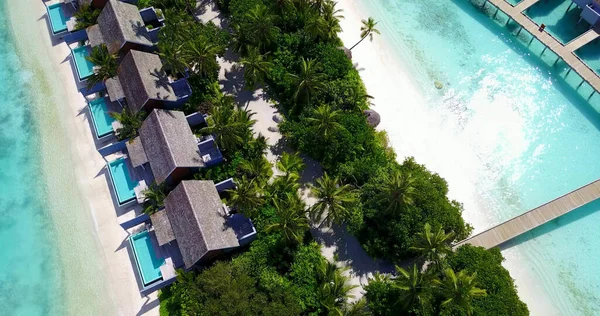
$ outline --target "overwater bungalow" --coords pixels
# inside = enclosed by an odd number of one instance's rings
[[[150,216],[151,227],[146,226],[144,230],[130,237],[130,244],[135,260],[135,265],[140,277],[142,285],[141,293],[146,294],[155,291],[173,282],[176,277],[175,268],[181,268],[190,269],[211,262],[220,255],[246,245],[256,238],[256,229],[249,219],[240,214],[230,214],[228,208],[223,204],[213,181],[189,180],[182,182],[166,196],[164,209],[155,213]]]
[[[122,103],[126,103],[128,108],[135,113],[142,111],[149,113],[156,108],[162,108],[173,109],[179,107],[188,100],[191,95],[191,88],[185,78],[177,80],[173,80],[164,72],[162,63],[158,55],[136,50],[132,50],[122,59],[119,69],[119,75],[106,81],[106,86],[110,100]]]
[[[184,112],[154,109],[150,114],[139,129],[139,136],[127,143],[127,150],[134,167],[142,167],[149,166],[158,184],[166,183],[171,186],[177,185],[180,181],[191,178],[201,168],[208,167],[219,163],[224,159],[212,137],[199,139],[193,134]]]
[[[108,0],[98,18],[98,23],[90,27],[86,30],[90,44],[93,47],[105,44],[110,53],[124,56],[132,49],[150,52],[154,50],[154,43],[153,38],[157,39],[158,28],[150,24],[150,31],[139,10],[135,5],[116,0]]]

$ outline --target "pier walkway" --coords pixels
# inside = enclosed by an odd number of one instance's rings
[[[454,249],[465,244],[470,244],[476,246],[480,246],[489,249],[495,247],[528,231],[544,224],[567,213],[593,201],[600,198],[600,179],[538,207],[478,234],[459,242],[453,246]]]
[[[600,91],[600,77],[586,64],[574,54],[575,51],[600,36],[596,30],[592,29],[573,40],[566,45],[564,45],[551,35],[545,31],[539,31],[539,26],[522,12],[540,0],[523,0],[518,5],[514,6],[504,0],[485,0],[483,7],[488,3],[490,3],[503,12],[509,17],[507,23],[512,20],[519,24],[522,28],[516,34],[520,33],[524,29],[530,33],[546,47],[542,53],[548,48],[552,51],[575,71],[586,82],[593,88],[595,92]]]

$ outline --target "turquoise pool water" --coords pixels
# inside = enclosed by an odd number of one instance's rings
[[[131,237],[131,244],[134,252],[137,265],[143,280],[144,285],[147,285],[157,280],[162,277],[160,268],[166,261],[162,258],[157,258],[151,242],[151,238],[148,231],[145,231]]]
[[[401,144],[415,138],[420,138],[417,159],[435,163],[452,172],[441,173],[450,180],[450,191],[460,192],[467,218],[485,218],[488,227],[476,227],[476,231],[481,231],[599,178],[600,136],[600,98],[597,94],[588,99],[592,91],[587,85],[578,86],[581,79],[573,72],[566,77],[567,69],[550,51],[540,57],[543,47],[535,41],[529,46],[529,33],[514,37],[515,25],[503,26],[507,18],[499,14],[495,21],[489,17],[493,12],[484,12],[468,1],[376,0],[360,0],[364,16],[375,16],[383,39],[408,69],[426,99],[425,110],[430,120],[420,126],[408,128],[399,123],[389,127],[392,134],[407,138],[396,142]],[[511,266],[519,266],[533,281],[516,281],[522,289],[529,288],[530,296],[525,299],[532,310],[539,312],[540,304],[548,304],[555,315],[596,315],[600,314],[600,242],[600,203],[592,203],[515,240],[512,247],[504,251]],[[398,96],[398,114],[409,118],[414,111]],[[433,83],[437,80],[444,84],[444,89],[436,90]],[[471,191],[463,192],[452,183],[459,183]],[[447,142],[440,145],[440,138]]]
[[[89,102],[89,107],[93,122],[96,134],[98,138],[109,135],[109,134],[113,133],[112,123],[116,120],[111,116],[110,116],[105,98],[100,98]]]
[[[34,97],[31,93],[30,85],[33,74],[23,66],[17,54],[7,19],[0,18],[0,104],[0,304],[3,315],[63,315],[62,271],[60,261],[56,253],[56,235],[48,207],[48,198],[45,193],[43,185],[39,130],[34,113]],[[0,16],[6,17],[8,8],[4,1],[0,1]]]
[[[118,200],[119,204],[123,204],[132,200],[135,198],[135,193],[134,189],[139,183],[133,180],[128,169],[127,163],[125,158],[120,158],[113,161],[108,164],[113,186],[117,195]]]
[[[48,13],[51,26],[54,34],[60,33],[67,30],[67,22],[68,20],[64,13],[61,3],[59,3],[48,6]]]
[[[72,50],[75,63],[80,80],[83,80],[91,76],[94,72],[93,70],[94,64],[87,60],[86,57],[88,57],[90,53],[89,46],[82,46],[76,48]]]

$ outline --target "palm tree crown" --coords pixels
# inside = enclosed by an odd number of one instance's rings
[[[371,17],[370,17],[366,20],[362,20],[361,33],[361,39],[354,45],[349,49],[351,50],[359,44],[367,37],[369,37],[369,40],[372,41],[374,32],[375,33],[380,35],[380,30],[376,29],[376,25],[379,24]]]
[[[446,234],[440,226],[434,232],[429,223],[425,223],[423,231],[416,234],[416,238],[413,245],[410,249],[419,253],[420,257],[429,262],[433,263],[441,272],[441,260],[452,251],[449,245],[452,241],[454,237],[454,233],[452,232]]]
[[[265,57],[259,53],[258,49],[253,48],[248,51],[248,56],[244,58],[241,58],[240,62],[244,67],[244,78],[246,83],[246,87],[250,90],[254,90],[257,84],[263,84],[267,77],[269,71],[273,66],[273,64],[265,59]]]
[[[228,202],[233,206],[240,212],[246,216],[251,217],[254,209],[259,206],[263,204],[261,194],[261,190],[253,180],[247,180],[246,177],[242,177],[241,180],[236,181],[236,185],[235,189],[226,191],[230,194]]]
[[[93,64],[94,64],[94,73],[87,80],[87,87],[90,88],[99,83],[116,76],[118,73],[118,66],[117,58],[116,54],[110,54],[105,44],[100,45],[92,48],[91,54],[85,58]]]
[[[249,22],[248,29],[251,35],[250,37],[253,41],[255,46],[262,52],[266,52],[271,45],[275,40],[280,29],[274,24],[274,17],[269,10],[264,4],[258,4],[247,13],[246,16]]]
[[[288,152],[283,152],[283,153],[277,162],[277,169],[278,169],[286,174],[294,173],[299,174],[304,167],[304,163],[301,157],[296,153],[291,154]]]
[[[316,108],[313,113],[312,117],[307,118],[308,121],[314,123],[320,136],[324,137],[326,140],[330,137],[332,132],[343,127],[338,121],[341,112],[338,110],[333,110],[329,104],[325,104]]]
[[[320,269],[321,286],[318,293],[319,299],[322,305],[326,308],[330,315],[343,315],[343,311],[347,304],[347,299],[355,297],[349,293],[359,286],[348,284],[348,278],[343,275],[343,272],[348,268],[339,268],[333,263],[325,262]]]
[[[307,105],[315,93],[324,89],[325,86],[324,81],[326,76],[318,71],[319,64],[315,61],[310,59],[306,60],[302,56],[301,61],[300,75],[292,74],[287,75],[295,82],[296,90],[293,97],[298,105],[303,100]],[[301,111],[296,110],[297,114]]]
[[[150,215],[156,212],[164,206],[164,200],[166,197],[166,185],[163,183],[159,185],[155,182],[149,186],[147,189],[142,192],[145,198],[143,206],[143,213]]]
[[[296,193],[290,193],[288,192],[283,199],[274,199],[273,204],[275,208],[275,212],[278,218],[277,221],[265,227],[267,232],[280,232],[285,241],[289,243],[298,243],[302,241],[305,233],[309,228],[308,219],[306,218],[303,205]]]
[[[471,304],[473,299],[486,296],[487,294],[486,290],[481,289],[476,286],[475,278],[477,274],[468,275],[465,271],[460,271],[456,274],[450,267],[444,271],[445,278],[442,280],[437,279],[433,281],[445,298],[441,306],[447,306],[451,308],[457,308],[467,313],[467,315],[471,315],[473,310]]]
[[[326,173],[316,181],[316,186],[311,187],[311,195],[315,197],[317,201],[310,209],[311,219],[315,222],[321,221],[321,225],[331,226],[333,223],[340,224],[347,220],[352,215],[352,207],[357,203],[358,199],[354,190],[349,184],[341,185],[338,177],[329,177]]]
[[[431,281],[425,274],[420,272],[415,263],[410,271],[406,271],[405,269],[396,266],[396,270],[398,275],[394,280],[394,286],[398,288],[401,291],[401,295],[398,303],[402,304],[402,309],[408,312],[418,310],[423,311],[429,308],[429,301],[431,297],[430,287]],[[427,315],[427,313],[422,313],[423,315]]]
[[[252,133],[251,129],[256,120],[252,119],[253,113],[235,108],[233,104],[222,104],[224,105],[212,107],[211,114],[208,120],[209,122],[209,126],[202,128],[200,132],[204,134],[215,134],[217,143],[222,150],[226,152],[233,152],[251,138]]]
[[[110,116],[120,122],[121,126],[116,132],[118,140],[122,140],[127,139],[133,140],[138,134],[138,130],[141,126],[145,118],[146,114],[144,111],[134,113],[126,107],[122,111],[121,113],[115,112],[111,112]]]
[[[400,211],[408,207],[412,206],[415,194],[414,179],[410,173],[402,172],[399,170],[394,170],[392,174],[385,177],[383,182],[381,185],[380,199],[386,201],[388,206],[386,211],[396,212]]]

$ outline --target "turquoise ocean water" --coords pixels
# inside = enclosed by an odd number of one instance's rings
[[[600,94],[590,96],[592,89],[585,84],[578,87],[581,80],[573,71],[565,78],[568,68],[549,51],[542,53],[543,46],[535,41],[529,43],[531,36],[522,31],[517,38],[515,25],[504,26],[507,18],[500,13],[492,20],[494,12],[490,6],[485,12],[467,0],[426,1],[420,0],[360,0],[361,14],[376,17],[383,38],[403,61],[426,98],[429,114],[440,118],[440,130],[451,130],[456,143],[467,144],[465,152],[451,153],[452,157],[469,157],[475,176],[471,179],[479,209],[466,211],[483,213],[492,225],[515,216],[590,182],[600,178]],[[600,266],[597,261],[600,256],[600,202],[594,202],[516,239],[504,253],[517,253],[520,265],[536,284],[537,294],[551,303],[554,315],[600,315]],[[435,90],[433,83],[436,79],[444,84],[444,90]],[[479,231],[489,227],[475,227]],[[529,298],[530,305],[536,300]]]
[[[28,89],[31,73],[22,67],[13,45],[7,20],[0,17],[0,96],[0,303],[2,315],[58,315],[63,314],[61,307],[62,296],[60,277],[60,269],[54,247],[54,229],[45,204],[45,196],[42,181],[40,159],[36,121],[32,114],[33,99]],[[0,1],[0,16],[6,17],[6,1]]]

